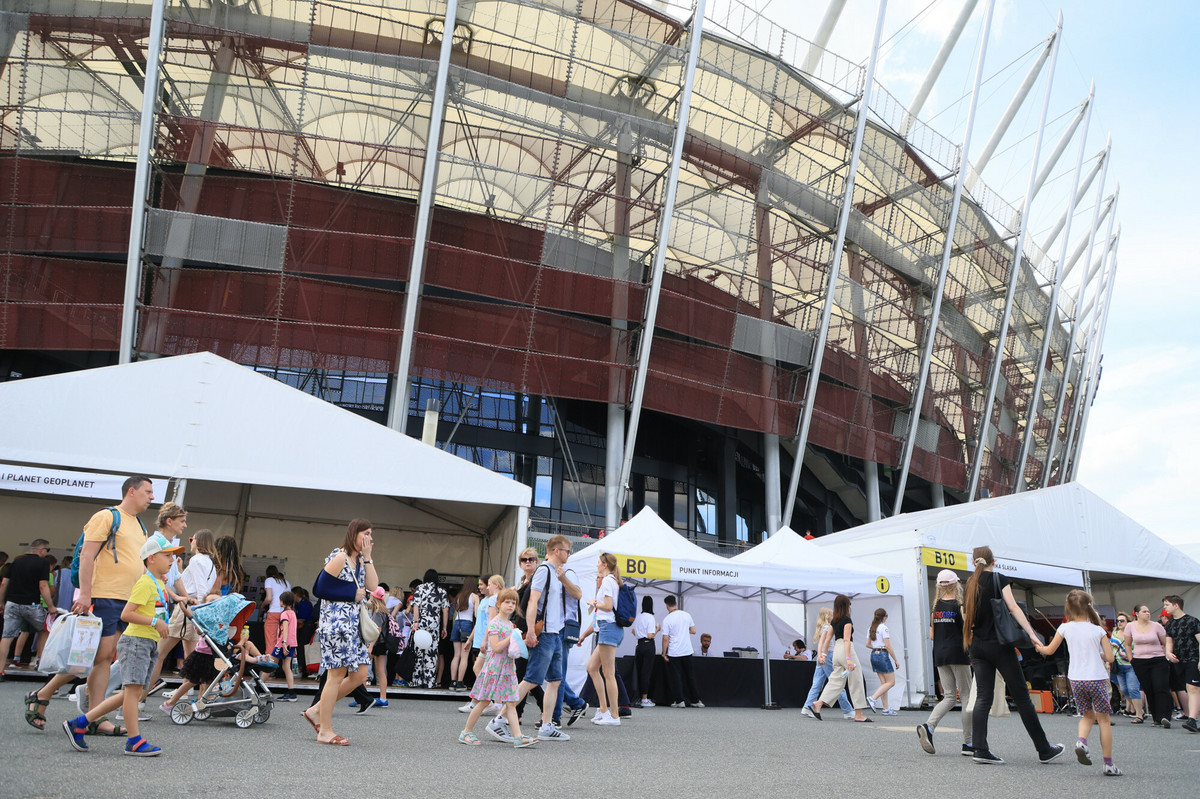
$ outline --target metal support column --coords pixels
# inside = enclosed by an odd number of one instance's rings
[[[1054,460],[1054,454],[1058,439],[1058,432],[1071,366],[1071,354],[1078,328],[1085,311],[1080,310],[1095,272],[1094,268],[1089,266],[1080,285],[1064,366],[1063,382],[1060,388],[1050,435],[1050,440],[1044,472],[1043,488],[1048,484],[1048,475]],[[1111,237],[1112,224],[1111,220],[1115,219],[1115,193],[1105,209],[1101,211],[1103,193],[1111,151],[1111,135],[1100,162],[1101,175],[1088,236],[1068,262],[1062,265],[1062,275],[1059,281],[1065,281],[1086,242],[1088,265],[1091,261],[1091,254],[1100,221],[1105,214],[1112,214],[1105,241],[1106,253]],[[1078,202],[1080,192],[1076,192],[1075,201]],[[1068,243],[1064,240],[1064,252]]]
[[[771,690],[770,655],[768,631],[768,612],[766,592],[766,588],[760,588],[760,608],[762,643],[762,652],[764,675],[764,703],[760,709],[775,710],[782,709],[773,700]]]
[[[684,141],[686,137],[693,88],[704,24],[704,18],[707,0],[696,0],[689,35],[689,51],[680,98],[680,109],[676,125],[661,217],[652,269],[651,285],[646,300],[646,309],[638,347],[638,361],[627,429],[620,476],[619,505],[624,506],[629,492],[629,480],[642,406],[667,251],[672,227]]]
[[[766,531],[768,538],[784,526],[781,508],[782,504],[780,443],[778,435],[768,433],[763,435]]]
[[[846,0],[831,0],[822,19],[801,69],[806,74],[813,74],[823,55],[826,47],[843,9],[846,4]]]
[[[957,173],[955,180],[943,254],[933,294],[931,311],[926,330],[917,377],[913,384],[913,396],[908,426],[903,442],[896,486],[896,500],[892,515],[901,513],[925,393],[940,316],[946,280],[954,251],[954,240],[964,187],[969,169],[969,150],[974,126],[994,8],[994,0],[989,0],[986,9],[973,86]]]
[[[153,142],[155,109],[158,97],[160,55],[164,40],[164,23],[166,0],[152,0],[149,37],[146,44],[147,60],[135,172],[135,177],[123,299],[123,304],[118,352],[119,364],[132,362],[136,324],[137,294],[142,275],[142,256],[150,173],[150,158]]]
[[[902,137],[907,136],[909,129],[918,116],[959,39],[979,0],[966,0],[955,22],[945,38],[942,45],[907,111],[899,132]]]
[[[1102,347],[1107,325],[1118,263],[1115,243],[1111,257],[1113,261],[1098,333],[1094,344],[1096,355],[1093,361],[1094,366],[1089,381],[1087,397],[1081,411],[1082,416],[1073,449],[1067,450],[1070,481],[1077,479],[1078,466],[1086,433],[1086,429],[1090,416],[1090,411],[1097,391],[1103,352]],[[1120,236],[1119,231],[1116,237],[1118,244]]]
[[[1018,460],[1013,492],[1020,493],[1026,489],[1024,477],[1026,463],[1031,449],[1037,425],[1039,403],[1052,340],[1058,314],[1058,303],[1063,277],[1064,262],[1067,252],[1071,221],[1075,205],[1075,198],[1082,167],[1094,93],[1094,82],[1084,107],[1086,111],[1076,164],[1069,196],[1066,227],[1061,254],[1055,268],[1049,304],[1042,328],[1042,343],[1037,364],[1037,374],[1027,407],[1026,424],[1021,451]],[[1048,457],[1042,469],[1050,467]],[[1044,170],[1039,180],[1044,180]],[[1069,355],[1070,341],[1067,345]],[[1064,357],[1064,368],[1067,361]]]
[[[1108,151],[1106,150],[1100,153],[1087,175],[1080,184],[1074,196],[1074,205],[1068,205],[1064,212],[1043,242],[1041,248],[1043,254],[1048,253],[1055,241],[1066,225],[1066,214],[1080,202],[1103,165],[1107,161]]]
[[[405,433],[411,390],[410,375],[418,305],[423,283],[423,273],[436,189],[438,158],[444,118],[451,54],[457,18],[458,0],[447,0],[437,70],[435,77],[414,235],[413,250],[408,278],[405,289],[405,305],[401,344],[397,355],[396,388],[391,394],[387,423],[390,428]]]
[[[974,174],[968,178],[967,189],[971,190],[1000,143],[1020,108],[1023,104],[1051,53],[1056,51],[1056,47],[1061,31],[1061,13],[1058,26],[1044,49],[1027,74],[976,161],[974,165]]]
[[[790,521],[795,503],[817,389],[819,383],[845,243],[846,231],[853,204],[853,193],[868,113],[886,7],[886,0],[879,0],[873,42],[863,80],[863,91],[858,103],[858,112],[845,183],[843,201],[840,211],[836,239],[830,262],[820,327],[813,349],[812,363],[807,376],[806,393],[797,431],[794,464],[789,482],[789,488],[782,518]]]
[[[1001,326],[996,340],[992,368],[981,416],[978,436],[970,476],[967,494],[968,501],[974,501],[976,497],[994,404],[1003,365],[1006,342],[1016,288],[1022,270],[1023,248],[1029,225],[1030,210],[1033,198],[1032,188],[1036,178],[1051,96],[1061,35],[1062,17],[1060,13],[1056,30],[1052,38],[1050,66],[1032,159],[1028,186],[1021,214],[1021,221],[1014,247],[1008,288],[1006,294]]]

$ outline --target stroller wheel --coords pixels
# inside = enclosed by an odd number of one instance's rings
[[[201,710],[197,709],[194,714],[194,718],[199,721],[203,721],[207,719],[211,716],[211,710],[207,708]]]
[[[260,724],[264,723],[269,720],[271,714],[272,706],[271,704],[265,704],[259,708],[255,716],[254,721]]]
[[[179,701],[171,709],[170,719],[177,725],[184,725],[199,717],[191,702]]]
[[[235,722],[238,727],[243,729],[251,727],[255,721],[256,709],[250,708],[238,712],[235,717]]]

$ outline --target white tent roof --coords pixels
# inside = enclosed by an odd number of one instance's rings
[[[817,539],[818,545],[851,557],[926,547],[968,554],[975,546],[989,545],[998,558],[1062,568],[1090,570],[1093,580],[1133,576],[1192,582],[1200,572],[1200,565],[1078,483],[1074,482],[1060,486],[892,517]]]
[[[528,507],[532,489],[208,352],[0,383],[0,404],[7,422],[0,458],[17,463],[85,468],[111,472],[396,497],[427,510],[439,502],[441,517],[459,521],[466,527],[486,531],[511,507]]]
[[[877,579],[885,576],[891,584],[889,591],[902,592],[902,577],[897,573],[881,575],[878,571],[831,550],[819,546],[797,534],[788,527],[784,527],[758,545],[732,558],[733,562],[776,566],[800,574],[806,583],[814,589],[851,594],[878,592]]]

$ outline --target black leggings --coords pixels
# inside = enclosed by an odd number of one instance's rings
[[[1149,713],[1156,722],[1169,719],[1173,704],[1169,687],[1170,683],[1170,666],[1164,655],[1148,658],[1133,658],[1131,662],[1141,688],[1147,695]]]
[[[653,639],[639,639],[636,645],[635,656],[636,684],[640,696],[647,697],[650,691],[651,679],[656,655],[655,646]]]
[[[1012,646],[1003,646],[996,641],[976,639],[971,645],[970,652],[976,685],[975,709],[972,715],[972,743],[976,751],[988,752],[987,731],[989,712],[995,694],[995,673],[1000,672],[1014,701],[1026,731],[1040,756],[1048,754],[1051,748],[1029,696],[1021,666]]]

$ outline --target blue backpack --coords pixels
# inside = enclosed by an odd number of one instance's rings
[[[113,518],[107,538],[101,548],[108,547],[112,554],[114,563],[119,563],[115,546],[115,537],[120,528],[121,520],[120,512],[113,506],[106,509],[111,512]],[[80,561],[86,533],[82,533],[73,550],[71,572],[71,584],[76,588],[80,587],[79,577]],[[149,535],[139,517],[138,521],[144,535]]]
[[[637,597],[631,582],[626,579],[619,587],[617,600],[614,612],[616,625],[623,628],[631,626],[637,611]]]

